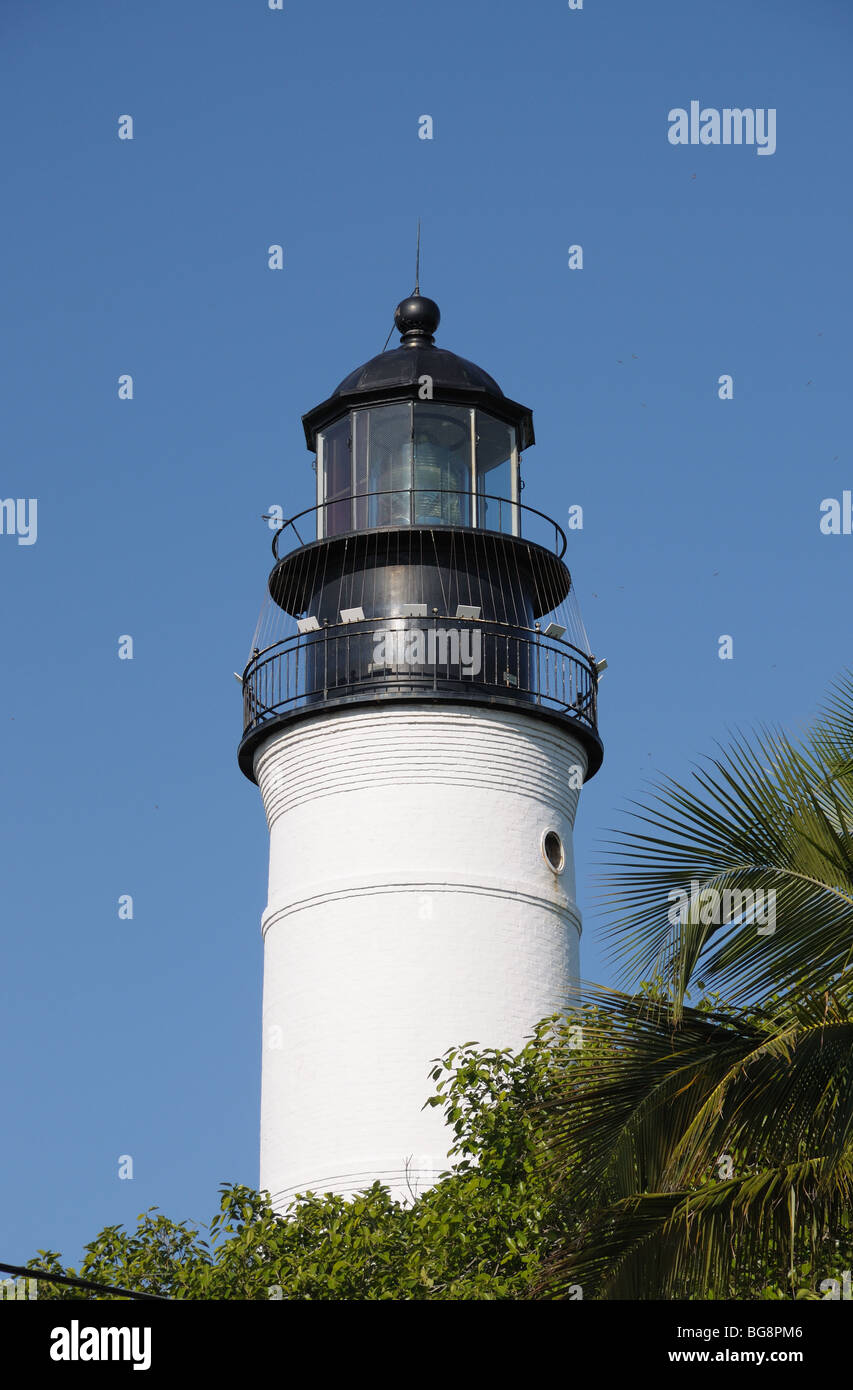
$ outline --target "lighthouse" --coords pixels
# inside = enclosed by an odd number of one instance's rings
[[[262,921],[264,952],[260,1183],[280,1210],[300,1191],[352,1194],[378,1180],[408,1201],[446,1170],[450,1135],[440,1109],[427,1107],[430,1064],[457,1043],[518,1048],[541,1018],[566,1007],[578,978],[581,919],[576,902],[572,835],[580,788],[602,765],[597,719],[598,673],[575,597],[564,530],[526,500],[537,492],[525,466],[534,438],[531,410],[507,396],[488,372],[436,343],[439,306],[417,291],[395,310],[400,342],[354,370],[302,420],[316,475],[316,503],[279,525],[262,613],[242,679],[244,724],[238,764],[261,792],[270,839],[268,898]]]

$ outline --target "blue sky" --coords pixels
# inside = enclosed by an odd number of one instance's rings
[[[570,504],[585,508],[568,554],[594,650],[610,660],[600,695],[606,765],[583,794],[575,848],[582,907],[593,897],[596,844],[652,775],[681,776],[730,729],[763,720],[797,728],[850,657],[845,617],[852,537],[821,535],[819,503],[850,488],[850,71],[853,18],[846,0],[721,0],[711,8],[672,0],[585,0],[582,12],[561,3],[293,4],[273,13],[264,0],[4,1],[0,22],[4,365],[0,379],[5,440],[0,497],[38,498],[37,543],[0,535],[4,660],[0,678],[2,899],[3,1138],[0,1258],[16,1262],[47,1246],[73,1260],[103,1225],[130,1221],[152,1203],[174,1217],[207,1220],[221,1180],[257,1181],[261,974],[267,843],[260,796],[236,769],[242,668],[264,592],[271,536],[260,515],[276,502],[290,515],[314,501],[300,416],[386,341],[395,303],[412,289],[415,222],[423,221],[422,289],[442,306],[438,342],[482,364],[512,397],[533,406],[538,444],[525,458],[526,501],[564,522]],[[776,109],[777,150],[669,144],[667,112],[690,104]],[[584,974],[609,980],[590,911],[583,943]],[[119,374],[134,375],[134,401],[117,399]],[[134,1181],[118,1180],[118,1155],[134,1156]],[[134,661],[117,660],[119,635],[133,635]],[[134,141],[116,138],[120,115],[134,116]],[[266,268],[270,244],[284,246],[284,270]],[[134,920],[118,920],[117,898],[133,894]],[[719,635],[733,635],[734,660],[718,660]],[[418,117],[433,115],[434,140],[418,140]],[[583,245],[584,270],[568,269],[567,248]],[[720,374],[733,376],[733,400],[717,399]]]

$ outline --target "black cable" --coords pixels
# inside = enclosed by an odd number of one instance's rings
[[[67,1284],[100,1292],[116,1294],[135,1299],[162,1301],[172,1301],[166,1296],[134,1291],[118,1287],[109,1286],[76,1277],[56,1274],[48,1271],[0,1263],[0,1271],[20,1276]]]

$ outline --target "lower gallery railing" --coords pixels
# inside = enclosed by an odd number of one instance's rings
[[[326,626],[315,632],[289,637],[254,655],[243,673],[244,736],[269,720],[307,706],[373,695],[415,695],[432,691],[475,696],[500,696],[561,712],[595,731],[597,682],[591,659],[582,651],[535,631],[494,623],[437,617],[416,622],[399,618]]]

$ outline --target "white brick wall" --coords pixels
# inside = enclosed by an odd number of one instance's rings
[[[265,945],[261,1185],[274,1194],[307,1187],[351,1191],[380,1176],[401,1192],[407,1159],[424,1169],[421,1186],[444,1166],[449,1139],[439,1110],[424,1110],[430,1062],[453,1044],[474,1040],[489,1046],[518,1046],[541,1017],[561,1007],[578,972],[579,914],[575,905],[571,835],[578,793],[570,788],[572,766],[586,766],[582,749],[558,724],[535,716],[463,706],[429,707],[390,703],[326,712],[273,734],[256,755],[256,771],[271,831],[269,898],[263,921]],[[556,829],[566,848],[566,870],[556,876],[541,854],[542,834]]]

